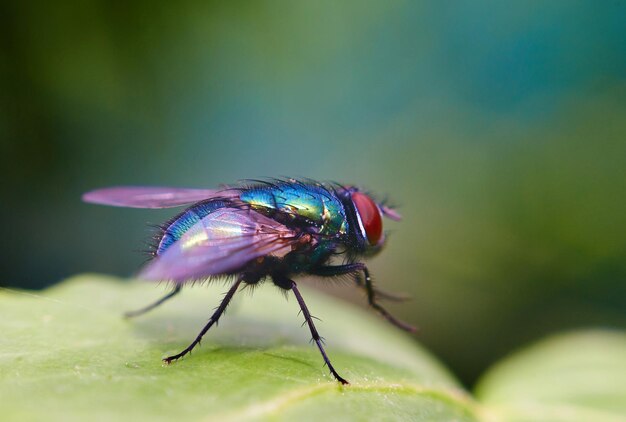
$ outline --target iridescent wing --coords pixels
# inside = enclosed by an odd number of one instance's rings
[[[175,207],[192,204],[207,199],[218,196],[225,197],[230,197],[235,194],[227,189],[221,190],[195,189],[163,187],[120,186],[122,187],[112,187],[95,190],[84,194],[82,198],[84,202],[114,206],[136,208],[166,208]]]
[[[300,236],[293,230],[267,217],[248,209],[232,208],[220,208],[203,218],[191,227],[177,240],[145,267],[139,275],[140,278],[157,281],[168,280],[181,284],[187,281],[205,278],[214,275],[232,274],[238,272],[251,261],[268,255],[283,256],[291,251],[293,245],[300,242]]]

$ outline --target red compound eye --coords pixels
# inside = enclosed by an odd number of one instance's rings
[[[370,245],[377,245],[382,236],[382,218],[380,210],[376,203],[367,195],[359,192],[354,192],[351,196],[357,212],[360,217],[367,239]]]

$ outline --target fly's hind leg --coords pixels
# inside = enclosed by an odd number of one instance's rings
[[[147,306],[137,310],[131,311],[124,313],[124,318],[131,318],[136,317],[145,313],[157,307],[173,297],[179,293],[181,289],[181,285],[176,285],[174,289],[169,293],[155,302]]]
[[[179,353],[163,359],[163,362],[169,364],[191,352],[194,347],[200,343],[202,338],[211,327],[218,322],[219,319],[226,309],[232,299],[243,279],[243,277],[239,277],[225,295],[222,301],[210,318],[208,322],[190,345]]]
[[[377,302],[378,297],[390,296],[398,300],[402,300],[403,298],[378,291],[374,288],[369,271],[364,263],[353,263],[351,264],[323,266],[310,270],[309,273],[324,277],[331,277],[349,274],[354,274],[357,286],[363,287],[366,291],[369,305],[380,313],[384,318],[397,327],[408,332],[417,332],[416,328],[396,318]],[[361,273],[364,277],[364,280],[361,279]]]

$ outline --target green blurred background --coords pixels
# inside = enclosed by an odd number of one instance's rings
[[[0,214],[3,224],[0,285],[38,289],[85,270],[129,276],[142,264],[148,222],[157,223],[172,215],[172,211],[124,210],[81,204],[80,193],[97,187],[120,184],[210,187],[248,177],[292,175],[359,184],[399,203],[404,221],[387,224],[392,233],[387,249],[370,264],[380,287],[412,294],[413,302],[390,306],[398,315],[422,327],[418,339],[432,349],[468,386],[492,361],[528,341],[555,330],[592,325],[626,328],[626,3],[622,1],[437,1],[245,2],[167,1],[121,2],[86,0],[73,2],[11,1],[0,4],[0,135],[3,176]],[[335,293],[362,304],[362,295],[345,286],[331,289]]]

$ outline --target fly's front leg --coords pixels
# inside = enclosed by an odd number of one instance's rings
[[[383,307],[377,301],[378,296],[383,297],[388,294],[381,293],[374,288],[369,271],[363,262],[332,266],[322,266],[309,271],[310,274],[326,277],[330,277],[351,274],[355,274],[355,283],[366,290],[369,305],[375,309],[392,324],[403,330],[410,332],[417,332],[416,328],[394,317]],[[361,280],[360,275],[362,273],[365,280]]]
[[[397,327],[405,331],[413,333],[417,331],[417,328],[394,317],[389,312],[376,302],[375,292],[372,283],[371,277],[367,268],[368,267],[363,266],[363,272],[365,279],[365,287],[368,297],[368,301],[370,305],[375,309],[384,317],[390,322]]]
[[[315,268],[309,271],[310,274],[322,277],[332,277],[350,274],[354,275],[354,281],[357,286],[366,290],[367,288],[361,277],[365,265],[362,263],[355,263],[351,264],[323,266]],[[411,299],[410,297],[405,295],[388,292],[378,288],[372,287],[373,290],[377,299],[387,300],[395,302],[403,302]]]

